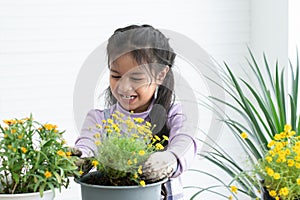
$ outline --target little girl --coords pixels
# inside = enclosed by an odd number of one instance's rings
[[[174,102],[174,77],[172,69],[176,55],[170,46],[168,39],[158,30],[148,25],[133,25],[126,27],[117,29],[109,39],[107,47],[108,65],[110,72],[110,85],[106,92],[106,103],[110,110],[101,110],[93,109],[88,113],[83,125],[81,133],[76,142],[76,147],[80,149],[82,153],[82,157],[89,157],[94,156],[96,148],[94,134],[98,131],[90,127],[95,127],[95,124],[101,124],[102,119],[107,119],[113,113],[117,111],[135,118],[135,117],[142,118],[156,125],[152,133],[160,136],[165,135],[169,136],[169,140],[165,147],[165,151],[153,153],[145,163],[143,167],[143,174],[146,180],[155,181],[169,176],[169,180],[164,185],[163,191],[166,199],[171,200],[179,200],[184,199],[183,194],[183,190],[180,175],[186,170],[193,160],[196,154],[196,143],[193,135],[185,131],[184,124],[185,117],[180,105]]]

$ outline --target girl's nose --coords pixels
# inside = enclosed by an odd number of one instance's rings
[[[122,77],[118,82],[118,91],[123,93],[126,92],[133,90],[133,87],[129,79],[130,78],[124,77]]]

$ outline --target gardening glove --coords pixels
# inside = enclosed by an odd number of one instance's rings
[[[70,152],[71,152],[71,156],[74,156],[81,157],[82,153],[80,149],[76,147],[68,147]]]
[[[142,173],[142,175],[145,180],[151,182],[155,182],[164,178],[169,177],[170,177],[177,167],[177,160],[175,156],[172,152],[167,151],[164,151],[160,152],[156,152],[151,155],[150,156],[144,164],[142,168],[143,175]]]
[[[79,158],[75,163],[75,164],[78,168],[78,170],[84,172],[80,175],[84,175],[88,173],[93,167],[92,162],[91,164],[92,158],[93,157],[87,157],[81,158],[80,157],[82,154],[81,150],[79,148],[75,147],[69,147],[69,151],[71,152],[71,156],[75,156],[79,157]]]

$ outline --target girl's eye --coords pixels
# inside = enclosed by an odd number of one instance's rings
[[[144,78],[139,78],[131,77],[131,80],[136,81],[142,81],[143,79]]]
[[[122,76],[111,75],[111,78],[118,79],[122,78],[120,77]]]

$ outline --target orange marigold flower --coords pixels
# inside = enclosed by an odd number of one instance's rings
[[[44,175],[46,178],[50,178],[52,175],[52,173],[48,171],[47,170],[44,174]]]
[[[28,152],[26,151],[28,150],[24,147],[21,147],[21,151],[24,153]]]
[[[61,150],[60,150],[56,152],[58,153],[57,154],[60,156],[65,156],[65,152]]]

